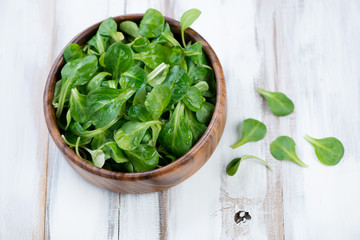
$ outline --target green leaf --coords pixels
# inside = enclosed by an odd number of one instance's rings
[[[191,9],[187,11],[181,16],[180,25],[181,23],[181,35],[184,48],[185,47],[186,47],[185,39],[184,37],[184,33],[185,29],[191,26],[200,15],[201,13],[201,11],[197,9]]]
[[[152,114],[143,106],[141,105],[134,105],[129,108],[129,117],[131,121],[138,122],[145,122],[153,120]]]
[[[172,95],[171,90],[165,85],[156,85],[148,95],[146,98],[145,102],[145,106],[148,111],[152,114],[153,118],[154,119],[158,119],[162,114],[165,109],[168,105],[171,99]]]
[[[62,84],[62,79],[60,79],[60,80],[56,82],[55,87],[53,99],[52,104],[54,107],[55,108],[59,107],[58,106],[58,104],[60,93],[61,88]],[[66,100],[69,100],[69,96],[67,96],[65,101],[66,103]]]
[[[117,24],[114,20],[115,19],[111,18],[111,17],[101,23],[98,30],[100,34],[104,36],[113,38],[115,41],[116,42],[120,42],[124,37],[122,34],[117,32]]]
[[[193,139],[192,144],[194,145],[201,137],[204,133],[206,131],[207,127],[206,125],[197,121],[194,115],[195,114],[187,109],[185,111],[185,120],[187,125],[190,129],[192,133],[193,137]]]
[[[206,81],[207,83],[207,78],[209,75],[210,70],[209,69],[205,67],[197,66],[196,65],[190,58],[186,58],[186,62],[188,67],[187,72],[190,79],[191,85],[195,83],[195,84],[201,81]]]
[[[204,102],[201,107],[196,113],[196,117],[198,121],[202,123],[207,124],[209,123],[213,114],[215,106],[213,104],[206,102]]]
[[[89,149],[84,147],[84,149],[88,151],[91,156],[93,162],[96,167],[102,168],[105,162],[106,158],[105,154],[101,148],[94,150]]]
[[[172,52],[169,58],[169,62],[173,65],[178,65],[182,66],[186,71],[187,67],[184,54],[184,50],[179,46],[176,46],[172,48]]]
[[[107,76],[111,76],[111,74],[107,72],[101,72],[97,74],[88,82],[88,83],[86,87],[87,92],[89,92],[98,88],[100,88],[100,87],[102,83],[105,79]]]
[[[156,124],[151,126],[152,134],[152,139],[149,145],[155,147],[157,142],[158,137],[162,128],[162,125],[158,124]]]
[[[84,95],[78,92],[79,91],[75,88],[72,88],[71,90],[70,103],[70,109],[71,115],[74,120],[79,122],[82,123],[89,121],[88,111],[87,104],[87,99],[86,95]]]
[[[165,80],[167,75],[169,71],[169,65],[165,64],[166,63],[162,63],[156,67],[153,71],[148,74],[148,82],[147,82],[150,86],[155,87],[155,86],[160,84]]]
[[[206,64],[206,62],[204,63],[203,59],[203,55],[202,46],[201,42],[195,42],[194,44],[190,45],[187,46],[185,52],[184,51],[185,56],[190,57],[193,62],[197,65],[201,65]]]
[[[89,110],[91,114],[91,119],[93,120],[93,124],[97,127],[101,127],[105,126],[111,122],[115,118],[122,115],[123,111],[123,106],[126,101],[136,92],[132,89],[120,89],[104,88],[100,88],[90,92],[88,95],[88,102]]]
[[[138,172],[142,172],[149,171],[155,169],[158,164],[159,160],[159,155],[155,148],[144,144],[140,144],[136,149],[130,150],[125,151],[126,154],[128,158],[134,167],[137,173]]]
[[[122,150],[121,150],[115,142],[111,141],[104,144],[102,148],[104,149],[103,151],[107,153],[116,163],[124,163],[129,161]]]
[[[193,135],[190,126],[188,126],[185,120],[185,105],[180,101],[176,106],[175,110],[171,115],[169,120],[163,127],[160,133],[159,137],[159,141],[162,146],[173,153],[175,156],[179,157],[185,154],[192,147],[193,139]]]
[[[292,101],[284,94],[280,92],[272,92],[268,91],[258,88],[257,91],[259,93],[266,98],[267,101],[269,106],[272,113],[278,116],[284,116],[288,115],[293,112],[294,108],[294,105]]]
[[[73,134],[69,131],[66,131],[65,133],[61,135],[61,137],[64,141],[65,143],[71,147],[75,147],[76,145],[77,139],[78,141],[78,136],[77,136]],[[84,146],[90,143],[90,142],[92,138],[90,138],[80,137],[80,139],[78,145],[80,146]]]
[[[144,51],[146,48],[150,43],[148,39],[144,37],[137,37],[131,44],[131,48],[136,52],[138,53]]]
[[[124,44],[118,43],[113,43],[109,48],[105,55],[104,62],[106,66],[112,74],[113,75],[113,79],[118,79],[122,73],[126,72],[133,64],[134,62],[134,55],[130,47]]]
[[[154,39],[153,40],[152,42],[158,43],[165,44],[171,47],[176,46],[181,46],[177,40],[175,39],[168,23],[165,23],[165,25],[164,29],[158,37]]]
[[[66,116],[66,121],[67,123],[65,127],[65,130],[67,130],[71,122],[72,116],[71,117],[71,112],[72,111],[68,110]]]
[[[308,167],[308,165],[307,165],[300,160],[297,155],[295,149],[295,143],[293,139],[287,136],[280,136],[270,144],[270,151],[273,157],[278,160],[289,160],[303,167]]]
[[[261,122],[257,120],[249,118],[244,120],[241,130],[241,138],[238,142],[231,146],[234,149],[243,145],[249,142],[255,142],[259,141],[265,137],[267,130],[266,126]]]
[[[81,47],[76,43],[72,43],[65,48],[64,53],[64,58],[66,62],[69,62],[73,60],[78,59],[83,57],[83,52]]]
[[[314,147],[316,155],[320,162],[324,164],[329,166],[333,166],[338,164],[342,158],[344,154],[344,147],[342,143],[337,138],[331,137],[326,138],[318,139],[313,138],[306,134],[305,139]]]
[[[184,97],[188,90],[190,86],[190,80],[186,72],[181,66],[177,65],[176,65],[171,68],[169,73],[163,83],[162,83],[170,88],[172,92],[172,96],[171,104],[177,103],[179,101]]]
[[[134,55],[135,59],[141,61],[147,66],[152,69],[155,69],[159,64],[164,63],[168,62],[168,57],[169,57],[171,53],[171,49],[169,47],[163,46],[160,44],[155,43],[151,43],[145,47],[143,51]]]
[[[148,9],[145,13],[140,23],[139,28],[139,33],[143,36],[149,38],[153,38],[158,37],[161,33],[163,31],[164,27],[165,20],[162,14],[158,11],[154,9]]]
[[[98,30],[96,34],[96,35],[91,38],[88,42],[89,45],[93,47],[96,51],[98,55],[101,55],[106,52],[109,46],[109,39],[111,38],[104,36],[102,36]]]
[[[120,23],[119,27],[121,31],[133,37],[134,38],[141,37],[141,35],[139,33],[139,29],[138,25],[134,22],[130,21],[124,21]]]
[[[186,94],[185,95],[182,100],[189,109],[194,112],[200,110],[203,103],[203,99],[201,91],[198,88],[194,87],[190,87]]]
[[[94,130],[85,130],[81,125],[79,122],[72,122],[69,126],[70,131],[74,134],[85,138],[91,138],[96,136],[99,134],[101,134],[111,127],[119,121],[120,117],[116,117],[118,118],[113,119],[109,124],[103,127],[97,128]]]
[[[120,84],[121,88],[127,88],[138,89],[144,86],[144,85],[147,81],[147,76],[144,70],[141,68],[137,66],[132,66],[128,71],[122,74],[121,73]]]
[[[226,170],[227,175],[232,176],[234,176],[236,173],[242,160],[249,159],[255,159],[261,162],[262,163],[271,170],[272,170],[271,166],[265,161],[262,159],[255,156],[249,155],[245,155],[239,158],[236,158],[234,159],[227,165]]]
[[[68,94],[70,90],[73,86],[86,84],[94,75],[97,71],[98,67],[98,62],[96,56],[86,56],[86,57],[74,60],[65,64],[61,71],[62,81],[59,97],[58,107],[56,113],[57,118],[59,118],[63,110],[65,99]]]
[[[114,138],[119,147],[124,150],[132,150],[138,147],[144,137],[146,132],[148,128],[155,124],[160,124],[161,126],[161,121],[136,122],[135,122],[129,121],[122,125],[121,128],[116,131],[114,135]]]
[[[202,92],[205,92],[209,90],[209,86],[207,82],[203,81],[199,81],[198,83],[193,86],[197,88]]]
[[[133,101],[133,105],[140,105],[145,106],[145,102],[147,94],[151,91],[151,87],[150,86],[146,86],[144,87],[143,87],[137,90],[134,97]]]

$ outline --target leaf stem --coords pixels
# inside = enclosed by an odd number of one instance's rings
[[[306,138],[304,139],[308,141],[308,142],[312,144],[316,144],[315,139],[311,137],[307,134],[306,134],[304,138]]]
[[[90,131],[86,131],[85,133],[78,133],[79,136],[86,137],[88,138],[93,137],[104,132],[105,131],[118,121],[121,118],[119,117],[118,117],[113,120],[107,125],[103,127]]]
[[[184,39],[184,34],[185,28],[181,33],[182,42],[184,47],[185,48],[186,48],[185,37]]]
[[[258,88],[257,87],[257,92],[260,94],[268,96],[268,94],[269,96],[268,91]]]
[[[264,160],[258,157],[251,155],[243,155],[241,158],[241,160],[248,159],[255,159],[259,161],[265,165],[265,166],[271,170],[272,170],[272,168],[270,164]]]
[[[243,138],[241,139],[230,147],[233,149],[235,149],[245,144],[246,142]]]
[[[293,156],[292,158],[293,162],[294,162],[302,167],[306,167],[304,168],[308,167],[308,165],[301,161],[297,156]]]
[[[148,74],[148,82],[155,78],[158,75],[165,69],[168,65],[163,62],[164,63],[162,63],[159,65],[152,71]]]

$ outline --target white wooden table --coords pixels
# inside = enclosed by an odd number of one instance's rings
[[[360,2],[356,0],[198,0],[164,1],[106,0],[0,0],[0,113],[0,240],[25,239],[173,239],[185,240],[232,239],[360,239],[360,154]],[[214,154],[201,170],[180,185],[159,193],[136,195],[119,194],[96,187],[85,181],[69,167],[49,137],[42,112],[42,95],[48,72],[56,56],[71,38],[88,26],[109,16],[143,12],[150,6],[162,11],[164,15],[178,19],[185,10],[196,7],[202,11],[202,15],[193,26],[214,48],[223,65],[228,91],[228,116],[224,135]],[[326,167],[316,159],[313,149],[303,138],[306,133],[315,137],[336,136],[345,145],[345,157],[336,167]],[[296,139],[298,156],[311,167],[304,169],[290,162],[274,160],[269,151],[270,142],[280,135],[288,135]],[[265,102],[255,91],[257,87],[285,92],[295,103],[295,112],[287,117],[278,118],[271,114]],[[239,138],[238,127],[248,116],[258,119],[267,124],[268,134],[262,142],[248,144],[234,151],[229,146]],[[266,159],[273,167],[273,172],[251,160],[242,164],[237,175],[229,178],[225,173],[225,166],[230,160],[244,154],[252,154]],[[249,212],[251,220],[239,225],[234,222],[234,214],[240,210]]]

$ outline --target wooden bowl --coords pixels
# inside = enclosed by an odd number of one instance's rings
[[[64,64],[63,53],[64,49],[56,59],[51,69],[45,86],[43,104],[45,118],[50,135],[66,160],[72,168],[88,181],[100,187],[117,192],[126,193],[146,193],[159,191],[167,189],[183,181],[191,176],[202,167],[212,154],[221,138],[224,128],[226,120],[226,92],[224,74],[220,63],[215,53],[209,44],[196,32],[189,28],[185,32],[186,41],[200,41],[214,71],[217,85],[216,102],[214,113],[206,131],[197,143],[184,155],[173,162],[163,167],[151,171],[135,173],[126,173],[116,172],[96,167],[77,156],[73,150],[62,140],[60,131],[56,122],[55,110],[52,103],[56,81],[60,79],[60,72]],[[86,29],[75,37],[70,43],[76,43],[83,45],[95,34],[101,22],[99,22]],[[123,21],[130,20],[139,23],[144,14],[132,14],[115,17],[114,19],[118,24]],[[180,33],[180,23],[170,18],[165,17],[166,22],[170,25],[172,31],[175,37],[179,39]]]

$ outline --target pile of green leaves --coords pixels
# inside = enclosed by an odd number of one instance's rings
[[[56,83],[53,104],[56,109],[57,120],[64,140],[82,158],[98,167],[121,172],[140,172],[152,170],[170,163],[187,152],[199,139],[206,129],[214,110],[216,86],[213,72],[202,49],[201,42],[185,43],[184,32],[200,15],[200,10],[194,9],[185,12],[181,18],[181,31],[183,46],[177,41],[161,13],[154,9],[148,9],[139,24],[127,20],[118,25],[111,17],[100,24],[96,34],[83,46],[74,43],[69,45],[64,52],[65,64],[61,71],[61,79]]]

